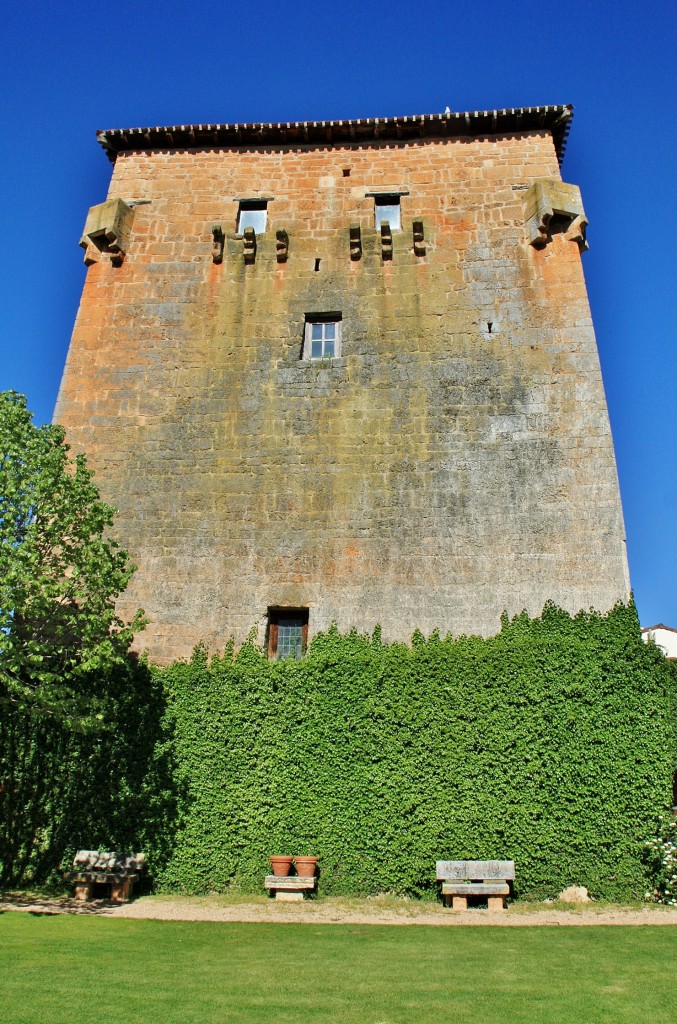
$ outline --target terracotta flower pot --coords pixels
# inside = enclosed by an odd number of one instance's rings
[[[318,857],[312,856],[308,856],[304,857],[296,857],[294,858],[297,874],[302,877],[313,877],[315,873],[318,860]]]
[[[270,859],[274,876],[283,877],[290,875],[291,867],[293,860],[293,856],[271,856]]]

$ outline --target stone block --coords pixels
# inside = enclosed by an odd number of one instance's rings
[[[586,887],[573,885],[566,888],[559,894],[557,898],[560,902],[576,904],[589,903],[591,899]]]
[[[554,178],[540,178],[534,182],[524,194],[523,207],[528,240],[535,248],[541,248],[549,243],[555,226],[568,236],[570,240],[576,241],[581,251],[588,248],[585,236],[588,223],[584,211],[579,186],[568,184]]]
[[[89,265],[100,260],[106,254],[115,266],[120,266],[129,247],[129,239],[135,211],[120,198],[114,198],[90,208],[79,244],[85,249],[85,263]]]

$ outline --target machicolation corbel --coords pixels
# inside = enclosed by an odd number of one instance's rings
[[[575,241],[578,245],[580,252],[587,251],[589,247],[586,237],[587,221],[584,214],[573,219],[568,228],[564,233],[565,238],[570,241]]]
[[[214,224],[212,228],[213,243],[212,250],[212,259],[214,264],[221,264],[223,260],[224,247],[225,243],[225,236],[221,224]]]
[[[85,250],[84,262],[88,265],[98,262],[104,256],[110,258],[112,265],[117,267],[121,265],[128,250],[130,233],[135,211],[121,199],[115,198],[94,206],[89,209],[83,234],[79,243]]]
[[[362,252],[361,229],[360,225],[352,224],[349,228],[350,252],[350,260],[355,261],[361,260]]]
[[[278,229],[276,232],[276,258],[278,263],[286,263],[288,258],[289,242],[288,233],[283,229]]]
[[[389,221],[380,221],[381,243],[381,252],[383,261],[392,260],[393,254],[392,232]]]
[[[575,241],[581,251],[587,250],[586,231],[588,222],[583,207],[579,186],[564,183],[554,178],[542,178],[536,180],[527,190],[524,195],[524,215],[528,241],[536,248],[544,248],[552,239],[554,233],[563,233],[568,240]]]
[[[246,227],[243,232],[244,246],[244,260],[245,264],[254,264],[256,258],[257,246],[255,229],[252,227]]]
[[[413,244],[414,254],[418,257],[422,257],[426,255],[426,248],[425,244],[423,222],[421,221],[413,221]]]

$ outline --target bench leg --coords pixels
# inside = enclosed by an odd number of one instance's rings
[[[91,897],[93,883],[86,882],[76,884],[75,889],[75,899],[79,901],[88,901]]]
[[[112,883],[111,890],[111,901],[122,903],[128,901],[130,897],[132,884],[130,880],[126,880],[118,883]]]
[[[452,909],[461,911],[462,910],[467,910],[468,902],[466,896],[460,896],[452,895]]]
[[[488,896],[488,911],[501,911],[505,909],[505,901],[504,897],[500,896]]]

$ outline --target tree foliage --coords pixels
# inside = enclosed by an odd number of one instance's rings
[[[132,623],[122,623],[115,611],[115,598],[123,591],[133,571],[127,555],[105,532],[112,524],[114,509],[101,500],[83,455],[71,459],[62,426],[34,426],[23,396],[12,391],[0,393],[0,702],[33,714],[56,715],[77,728],[92,727],[105,716],[104,698],[91,690],[91,674],[109,670],[124,659],[134,632],[144,624],[140,612]]]
[[[10,704],[1,710],[0,720],[0,887],[24,888],[48,884],[63,885],[62,871],[72,866],[72,857],[78,848],[139,851],[146,852],[150,874],[166,860],[172,847],[175,800],[171,750],[163,719],[165,703],[161,685],[155,681],[145,663],[129,659],[112,668],[92,674],[88,682],[92,692],[106,704],[105,720],[95,729],[73,729],[61,716],[27,714]]]
[[[107,534],[115,511],[101,499],[83,455],[71,460],[61,426],[34,427],[23,395],[0,392],[0,885],[26,886],[57,878],[60,861],[80,845],[144,849],[153,857],[171,840],[172,790],[163,729],[164,697],[145,664],[127,656],[133,632],[143,624],[140,612],[130,624],[120,621],[114,604],[133,572],[127,554]]]

